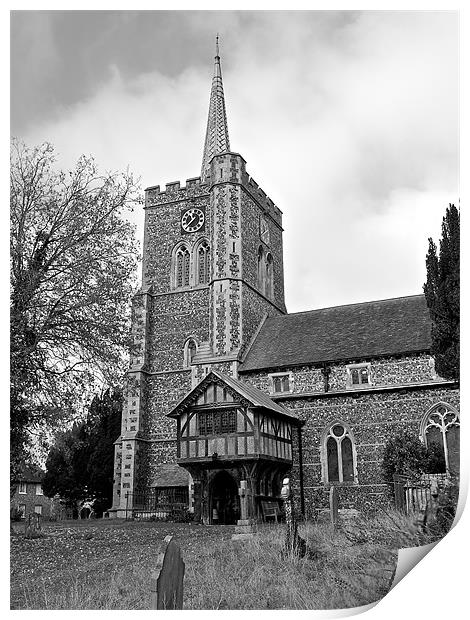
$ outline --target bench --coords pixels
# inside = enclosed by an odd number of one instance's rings
[[[278,501],[274,500],[261,500],[261,505],[263,516],[264,521],[267,521],[267,519],[272,517],[276,522],[280,521],[282,513],[280,509]]]

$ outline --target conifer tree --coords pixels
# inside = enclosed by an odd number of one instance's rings
[[[112,501],[114,450],[114,443],[120,432],[122,401],[122,395],[120,391],[108,389],[103,395],[94,397],[89,407],[87,419],[79,423],[74,423],[71,429],[59,433],[49,453],[46,464],[46,473],[43,483],[44,494],[51,497],[57,494],[61,497],[65,504],[76,511],[78,502],[85,499],[94,500],[94,509],[98,517],[102,512],[111,507]]]
[[[423,287],[432,323],[432,340],[431,353],[435,360],[436,372],[443,378],[454,380],[459,380],[460,336],[460,214],[455,205],[450,204],[443,219],[442,226],[442,235],[438,254],[436,243],[429,237],[429,246],[426,258],[427,280]]]

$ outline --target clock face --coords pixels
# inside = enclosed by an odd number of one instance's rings
[[[184,231],[189,233],[199,231],[203,226],[205,221],[205,217],[204,213],[201,209],[197,208],[192,208],[187,210],[182,214],[181,221],[181,226]]]

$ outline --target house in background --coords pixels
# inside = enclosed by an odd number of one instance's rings
[[[21,512],[23,518],[31,513],[36,513],[41,515],[43,519],[49,519],[54,513],[54,499],[44,496],[42,488],[42,483],[45,473],[39,468],[32,466],[24,466],[21,473],[18,477],[14,494],[10,499],[10,517],[17,510]]]

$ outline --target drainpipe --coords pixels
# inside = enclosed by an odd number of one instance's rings
[[[300,424],[298,427],[298,436],[299,468],[299,474],[300,496],[300,510],[303,517],[305,517],[305,504],[304,491],[303,468],[302,443],[302,427]]]

